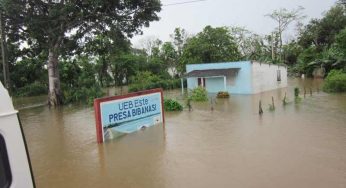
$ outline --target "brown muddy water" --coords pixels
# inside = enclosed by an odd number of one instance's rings
[[[233,95],[228,99],[218,99],[212,112],[209,103],[193,103],[193,111],[185,111],[177,113],[166,113],[166,126],[154,126],[103,144],[97,144],[94,115],[92,107],[70,106],[54,109],[43,106],[20,110],[20,116],[27,141],[37,187],[78,187],[165,188],[254,187],[277,188],[306,187],[323,188],[327,187],[340,188],[346,187],[346,94],[328,94],[321,92],[317,93],[316,88],[321,86],[321,81],[290,79],[288,88],[252,95]],[[284,107],[281,101],[286,91],[289,100],[293,102],[293,90],[294,86],[312,88],[314,94],[310,96],[308,88],[306,97],[298,104],[292,102]],[[180,90],[165,92],[165,95],[181,100]],[[275,102],[276,110],[271,112],[267,109],[273,95]],[[262,100],[264,112],[262,117],[258,115],[258,101]]]

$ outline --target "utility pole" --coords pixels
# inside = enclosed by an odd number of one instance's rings
[[[8,68],[6,60],[5,45],[4,46],[5,35],[3,29],[3,21],[2,12],[0,12],[0,28],[1,44],[1,53],[3,68],[4,85],[6,89],[7,88],[9,90]]]
[[[274,33],[272,33],[271,36],[271,46],[272,58],[273,62],[275,58],[274,49]]]

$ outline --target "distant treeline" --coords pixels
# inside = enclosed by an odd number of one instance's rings
[[[130,91],[134,91],[159,87],[166,89],[181,87],[179,78],[185,73],[185,64],[248,60],[254,60],[276,64],[287,64],[292,74],[312,76],[316,68],[321,68],[327,75],[331,70],[336,69],[345,72],[346,68],[346,7],[345,2],[341,0],[325,13],[321,19],[311,19],[307,25],[302,25],[299,21],[304,19],[304,9],[300,7],[294,10],[280,9],[265,16],[274,20],[283,19],[286,26],[281,23],[269,34],[262,36],[252,32],[242,27],[215,27],[207,26],[200,32],[194,35],[188,34],[184,28],[176,28],[171,35],[171,40],[165,42],[158,39],[149,37],[143,40],[140,48],[134,48],[128,38],[139,30],[125,30],[130,28],[120,28],[113,27],[111,20],[103,20],[112,27],[96,30],[75,40],[65,40],[64,35],[71,31],[65,30],[62,39],[58,53],[52,53],[52,49],[43,42],[47,38],[41,38],[34,31],[44,28],[37,19],[26,19],[22,22],[16,22],[17,13],[10,10],[11,6],[20,6],[10,1],[3,2],[0,7],[3,12],[4,30],[6,37],[5,44],[7,55],[9,82],[10,89],[15,96],[28,96],[48,93],[48,71],[52,65],[50,57],[56,56],[58,75],[61,85],[62,100],[66,103],[77,101],[87,101],[91,102],[94,97],[102,96],[101,87],[129,85]],[[297,36],[287,42],[283,42],[282,36],[288,26],[298,20]],[[155,13],[161,9],[155,9],[142,18],[143,23],[156,20]],[[77,28],[77,34],[83,27],[87,27],[94,22],[88,20]],[[22,25],[26,26],[28,33],[19,31]],[[59,6],[70,7],[75,5],[66,3]],[[62,11],[55,3],[52,7],[58,11]],[[4,77],[2,67],[0,65],[0,78]],[[96,19],[99,15],[95,13],[90,19]],[[28,10],[22,15],[30,15]],[[46,15],[40,15],[43,21]]]

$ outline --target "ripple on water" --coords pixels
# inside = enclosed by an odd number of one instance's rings
[[[193,112],[186,111],[175,113],[166,113],[166,126],[154,126],[100,145],[96,143],[96,132],[93,108],[83,106],[68,106],[56,109],[50,109],[45,106],[20,110],[20,115],[27,140],[35,177],[38,187],[159,187],[323,187],[346,187],[346,94],[328,94],[314,91],[312,98],[308,95],[298,104],[292,102],[283,108],[281,100],[286,93],[289,100],[293,102],[293,87],[320,88],[321,81],[290,79],[288,88],[267,92],[255,95],[233,95],[228,99],[217,99],[212,113],[210,103],[193,103]],[[180,95],[180,90],[173,90],[164,94],[184,102]],[[274,97],[276,109],[273,113],[268,110],[272,95]],[[258,100],[262,100],[264,112],[263,117],[258,115]],[[110,93],[119,91],[109,89]]]

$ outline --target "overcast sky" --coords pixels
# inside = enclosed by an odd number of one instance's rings
[[[135,47],[141,47],[141,44],[145,38],[151,38],[156,37],[163,41],[170,41],[169,35],[174,32],[174,28],[179,27],[183,28],[190,34],[195,34],[201,31],[205,26],[210,25],[214,27],[221,26],[243,26],[249,30],[262,35],[270,33],[275,27],[275,22],[269,18],[264,16],[276,9],[283,8],[291,10],[301,6],[305,8],[303,12],[307,17],[304,22],[306,23],[312,18],[320,18],[324,12],[328,10],[338,0],[208,0],[199,2],[168,6],[163,6],[161,11],[159,14],[160,20],[151,23],[149,28],[143,28],[144,33],[141,35],[133,37],[131,41]],[[163,5],[192,1],[194,0],[161,0],[162,4]],[[287,39],[293,36],[294,25],[292,25],[289,32],[285,33],[285,38]]]

